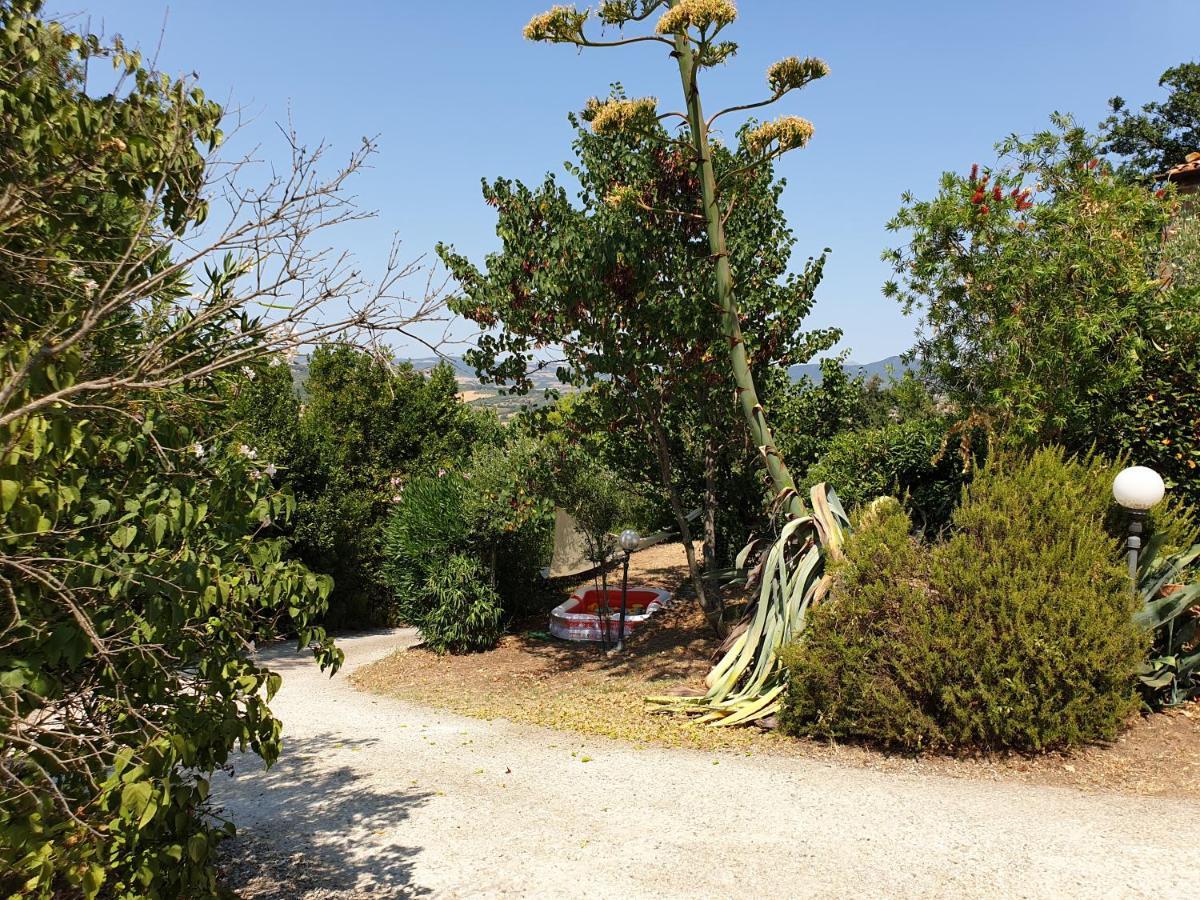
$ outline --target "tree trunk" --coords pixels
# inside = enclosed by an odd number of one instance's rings
[[[704,450],[704,495],[703,508],[704,531],[703,554],[705,575],[710,578],[717,568],[716,527],[717,493],[717,449],[715,441],[711,434],[705,437]]]
[[[724,637],[725,629],[723,604],[719,602],[710,603],[703,575],[696,557],[691,531],[682,502],[674,481],[669,444],[660,420],[652,417],[649,424],[653,433],[662,482],[667,490],[672,511],[675,517],[685,551],[690,575],[701,608],[708,622],[719,637]]]
[[[735,301],[733,279],[706,126],[697,84],[697,69],[692,47],[686,36],[675,35],[675,55],[679,69],[701,184],[703,206],[711,254],[716,262],[716,294],[722,313],[722,333],[727,338],[738,399],[754,440],[765,462],[775,493],[775,500],[792,518],[807,515],[806,506],[796,489],[794,480],[776,447],[763,409],[759,401],[742,337],[737,306]],[[671,0],[670,7],[676,6],[679,0]]]

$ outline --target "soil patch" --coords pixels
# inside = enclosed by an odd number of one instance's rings
[[[1028,758],[1017,754],[962,758],[938,756],[910,757],[883,753],[867,747],[798,740],[753,728],[716,728],[695,725],[686,718],[653,712],[642,702],[647,694],[700,694],[718,644],[687,589],[687,567],[681,544],[661,545],[633,555],[629,583],[676,590],[679,599],[674,608],[659,613],[627,641],[627,652],[617,657],[607,656],[599,646],[549,639],[544,614],[523,622],[492,651],[481,654],[440,657],[420,647],[398,652],[353,673],[355,683],[365,689],[486,719],[495,718],[620,739],[644,745],[679,746],[753,754],[779,754],[815,758],[866,768],[990,780],[1012,779],[1095,790],[1192,799],[1200,798],[1200,704],[1192,703],[1173,711],[1138,718],[1114,744]],[[609,576],[619,586],[619,568]]]

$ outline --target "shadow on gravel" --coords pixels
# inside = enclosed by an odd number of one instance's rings
[[[331,764],[330,756],[374,752],[375,739],[345,740],[330,733],[303,739],[285,737],[284,751],[277,763],[264,772],[258,758],[248,754],[235,760],[233,778],[220,777],[214,792],[224,805],[224,815],[235,823],[239,833],[221,846],[219,867],[224,885],[248,900],[348,900],[352,898],[428,896],[428,891],[412,884],[412,860],[422,850],[389,842],[388,834],[431,795],[401,786],[386,790],[362,783],[349,766]]]

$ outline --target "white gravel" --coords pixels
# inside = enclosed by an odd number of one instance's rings
[[[808,760],[647,748],[498,721],[486,722],[355,691],[343,674],[414,640],[411,631],[397,630],[345,638],[346,668],[331,681],[306,658],[278,648],[267,653],[285,681],[272,707],[285,723],[285,750],[279,762],[265,773],[255,756],[238,759],[234,778],[219,777],[214,792],[240,830],[226,851],[231,883],[248,897],[311,898],[429,895],[440,897],[823,897],[861,895],[897,897],[1196,897],[1194,834],[1200,803],[1081,793],[1071,789],[883,773]]]

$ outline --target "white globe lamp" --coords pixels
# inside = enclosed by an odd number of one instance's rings
[[[1161,501],[1165,492],[1165,485],[1160,475],[1152,469],[1144,466],[1132,466],[1122,470],[1114,479],[1112,490],[1115,501],[1126,509],[1143,512],[1151,508]]]
[[[1145,466],[1132,466],[1124,469],[1115,477],[1112,487],[1113,496],[1116,502],[1129,511],[1129,531],[1126,543],[1126,550],[1129,575],[1133,589],[1137,593],[1139,558],[1142,544],[1143,522],[1148,511],[1163,499],[1165,486],[1160,474]]]

